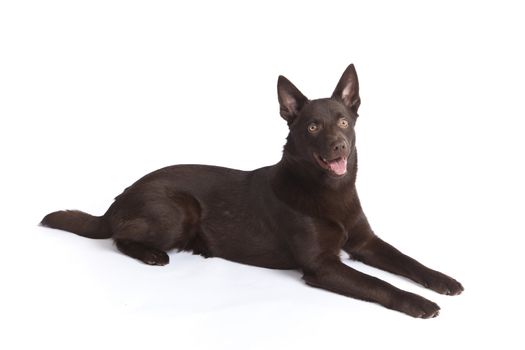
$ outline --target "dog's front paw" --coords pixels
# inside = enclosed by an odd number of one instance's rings
[[[439,315],[440,307],[435,303],[416,294],[405,292],[399,297],[398,297],[394,303],[394,309],[409,315],[413,317],[426,319],[435,317]]]
[[[435,291],[441,294],[450,295],[456,295],[460,294],[465,290],[461,283],[450,277],[440,272],[435,271],[427,276],[426,275],[422,284],[426,287]]]

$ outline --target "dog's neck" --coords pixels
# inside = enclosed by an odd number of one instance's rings
[[[334,219],[338,219],[345,210],[343,209],[355,201],[357,197],[355,188],[355,184],[357,169],[357,155],[354,150],[348,160],[348,171],[342,178],[334,178],[322,170],[317,168],[315,164],[303,160],[299,160],[285,151],[280,162],[273,166],[271,181],[272,187],[276,196],[295,209],[313,216],[328,217],[334,216]]]
[[[291,184],[298,185],[304,188],[310,188],[310,192],[314,191],[329,192],[338,192],[353,189],[355,185],[357,170],[357,153],[354,148],[348,159],[347,173],[341,177],[336,177],[332,176],[312,162],[301,159],[296,157],[285,149],[281,161],[275,165],[276,172],[274,176],[287,178]]]

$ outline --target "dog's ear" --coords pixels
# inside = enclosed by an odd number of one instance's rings
[[[357,111],[359,107],[361,102],[359,94],[359,86],[357,74],[354,65],[350,64],[345,71],[341,77],[331,97],[341,102],[351,111],[357,115]]]
[[[305,104],[308,100],[288,79],[283,76],[279,76],[278,81],[277,87],[278,93],[278,99],[280,106],[280,113],[283,119],[287,121],[289,126],[297,116]]]

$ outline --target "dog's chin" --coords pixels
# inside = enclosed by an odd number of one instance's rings
[[[348,156],[344,156],[336,158],[331,160],[327,160],[326,158],[322,157],[315,152],[313,155],[316,161],[317,165],[327,173],[330,177],[335,178],[340,178],[344,177],[347,173],[347,166]]]

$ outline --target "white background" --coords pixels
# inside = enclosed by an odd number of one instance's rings
[[[518,1],[439,1],[286,2],[178,1],[19,1],[0,2],[0,113],[2,246],[1,251],[1,347],[5,349],[119,348],[240,349],[400,348],[413,349],[474,348],[482,346],[510,349],[524,347],[519,318],[523,313],[524,156],[525,81],[524,12]],[[439,318],[421,321],[374,305],[304,286],[298,272],[263,269],[181,253],[170,252],[171,264],[152,268],[119,254],[110,240],[96,241],[36,226],[48,211],[77,208],[100,216],[118,193],[147,172],[174,163],[214,164],[249,170],[279,161],[287,125],[279,118],[276,91],[277,75],[284,74],[310,98],[328,97],[347,65],[354,62],[360,79],[362,103],[357,129],[360,163],[358,186],[365,211],[377,234],[419,260],[460,280],[467,290],[459,297],[441,296],[401,278],[350,261],[350,265],[438,302],[442,309]]]

